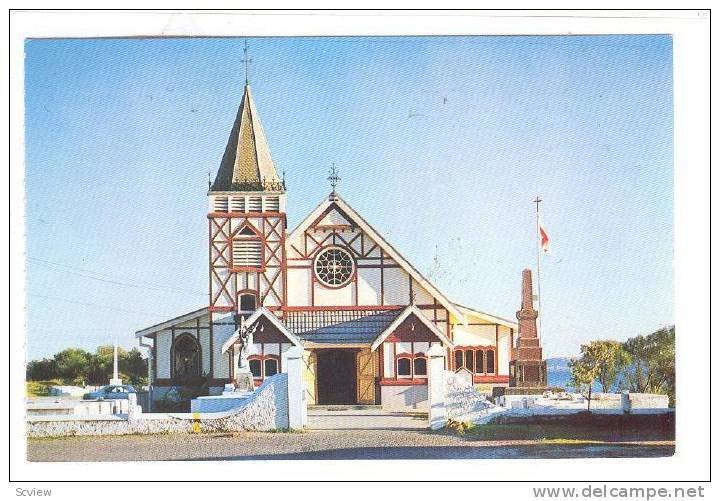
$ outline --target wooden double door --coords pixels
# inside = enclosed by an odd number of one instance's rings
[[[316,353],[316,372],[317,404],[325,405],[375,404],[375,354],[368,349],[318,349]]]

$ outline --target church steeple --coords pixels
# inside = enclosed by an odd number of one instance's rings
[[[243,97],[216,177],[210,191],[244,191],[285,192],[284,180],[279,177],[271,156],[270,151],[252,95],[250,85],[246,83]]]

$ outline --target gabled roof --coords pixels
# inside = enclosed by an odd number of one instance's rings
[[[347,215],[352,221],[381,247],[386,254],[400,265],[402,269],[406,272],[443,306],[462,323],[465,323],[465,317],[458,307],[450,301],[431,283],[405,259],[371,226],[334,191],[330,196],[326,199],[291,232],[290,239],[297,233],[302,233],[328,209],[334,205]]]
[[[339,310],[321,311],[285,312],[283,322],[304,342],[306,347],[317,346],[339,345],[368,346],[387,328],[402,311],[400,308],[389,310],[374,310],[370,308],[366,310]]]
[[[245,320],[246,325],[251,326],[262,316],[268,319],[294,346],[302,347],[301,341],[291,332],[287,328],[274,314],[265,307],[262,307],[257,310]],[[238,341],[239,337],[238,331],[235,331],[231,337],[222,345],[222,353],[225,353],[234,344]]]
[[[226,149],[214,182],[210,191],[273,191],[284,192],[284,184],[278,176],[254,101],[252,97],[250,86],[246,84],[243,98],[227,143]]]
[[[410,305],[403,309],[402,311],[395,319],[374,341],[371,346],[372,351],[376,350],[384,340],[398,328],[405,319],[412,315],[413,315],[431,331],[436,336],[440,339],[445,346],[452,348],[453,346],[452,342],[440,331],[434,323],[430,320],[414,305]]]
[[[171,319],[135,332],[135,337],[143,337],[171,327],[175,325],[199,318],[205,315],[209,314],[207,306],[199,309]]]
[[[495,323],[506,326],[513,329],[518,330],[518,323],[512,320],[510,320],[473,309],[457,304],[455,305],[468,316],[480,319],[488,322],[489,323]]]

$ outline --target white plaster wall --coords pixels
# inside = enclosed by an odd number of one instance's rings
[[[314,287],[314,302],[316,306],[350,305],[354,305],[354,284],[351,283],[341,288],[334,289],[328,288],[316,283]]]
[[[413,291],[415,295],[415,304],[432,304],[434,300],[433,296],[424,289],[418,282],[413,279]]]
[[[429,351],[430,343],[428,342],[416,342],[414,343],[413,344],[413,354],[425,354]]]
[[[264,345],[264,354],[267,355],[280,355],[280,344],[278,343],[267,343],[265,344]]]
[[[433,316],[434,318],[433,310],[429,309],[421,309],[421,314],[427,318],[428,320],[432,321],[434,320]],[[441,324],[439,327],[442,332],[444,333],[444,324]]]
[[[282,372],[287,372],[287,351],[292,347],[292,343],[281,343],[280,346],[280,350],[281,366]]]
[[[511,333],[510,328],[504,326],[500,326],[499,335],[498,358],[498,363],[499,367],[497,369],[499,375],[509,375],[509,366],[510,356],[509,351],[510,337]]]
[[[222,353],[222,346],[226,340],[230,338],[234,331],[234,326],[232,323],[232,314],[221,314],[223,315],[214,314],[214,318],[213,335],[213,344],[214,378],[225,378],[229,377],[229,358],[227,353]],[[217,322],[227,322],[227,324],[218,324]]]
[[[384,270],[385,285],[384,290],[385,300],[385,304],[392,305],[405,305],[409,304],[409,277],[407,273],[400,268],[388,268]]]
[[[363,305],[379,305],[381,302],[380,292],[381,294],[381,273],[379,269],[366,268],[358,269],[358,304]]]
[[[311,301],[310,286],[311,272],[310,268],[304,269],[293,269],[291,268],[287,270],[287,279],[288,283],[287,290],[289,306],[305,306],[310,305]],[[304,265],[310,261],[303,261],[301,262],[293,262],[293,264],[300,263]]]
[[[345,219],[337,210],[334,209],[326,215],[323,218],[317,225],[348,225],[351,223]]]
[[[428,407],[428,400],[427,385],[410,385],[406,386],[381,386],[381,403],[384,410],[397,411],[405,411],[412,410],[427,411]]]
[[[495,346],[495,325],[490,325],[484,326],[455,324],[453,332],[453,344],[462,346],[466,345],[475,346]]]
[[[384,373],[384,377],[389,378],[394,377],[395,371],[395,367],[394,363],[395,357],[395,343],[391,343],[385,342],[383,345],[383,355]]]
[[[222,281],[227,277],[229,273],[227,269],[221,268],[216,268],[217,276],[214,274],[212,275],[213,293],[222,290]],[[229,294],[221,293],[216,302],[216,306],[230,306],[232,298],[227,296]],[[230,290],[230,294],[234,294],[233,286],[233,282],[231,279],[226,286]]]
[[[209,329],[200,329],[200,341],[202,357],[202,364],[201,373],[205,374],[210,372],[210,336]]]
[[[157,333],[156,338],[157,347],[156,352],[157,359],[156,364],[157,378],[170,378],[170,353],[172,341],[171,330],[164,330]]]

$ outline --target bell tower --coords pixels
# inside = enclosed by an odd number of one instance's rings
[[[284,178],[278,176],[252,95],[250,85],[246,83],[243,96],[217,175],[209,190],[209,310],[214,313],[231,313],[246,316],[259,307],[278,308],[285,304],[286,294],[285,266],[286,196]]]

